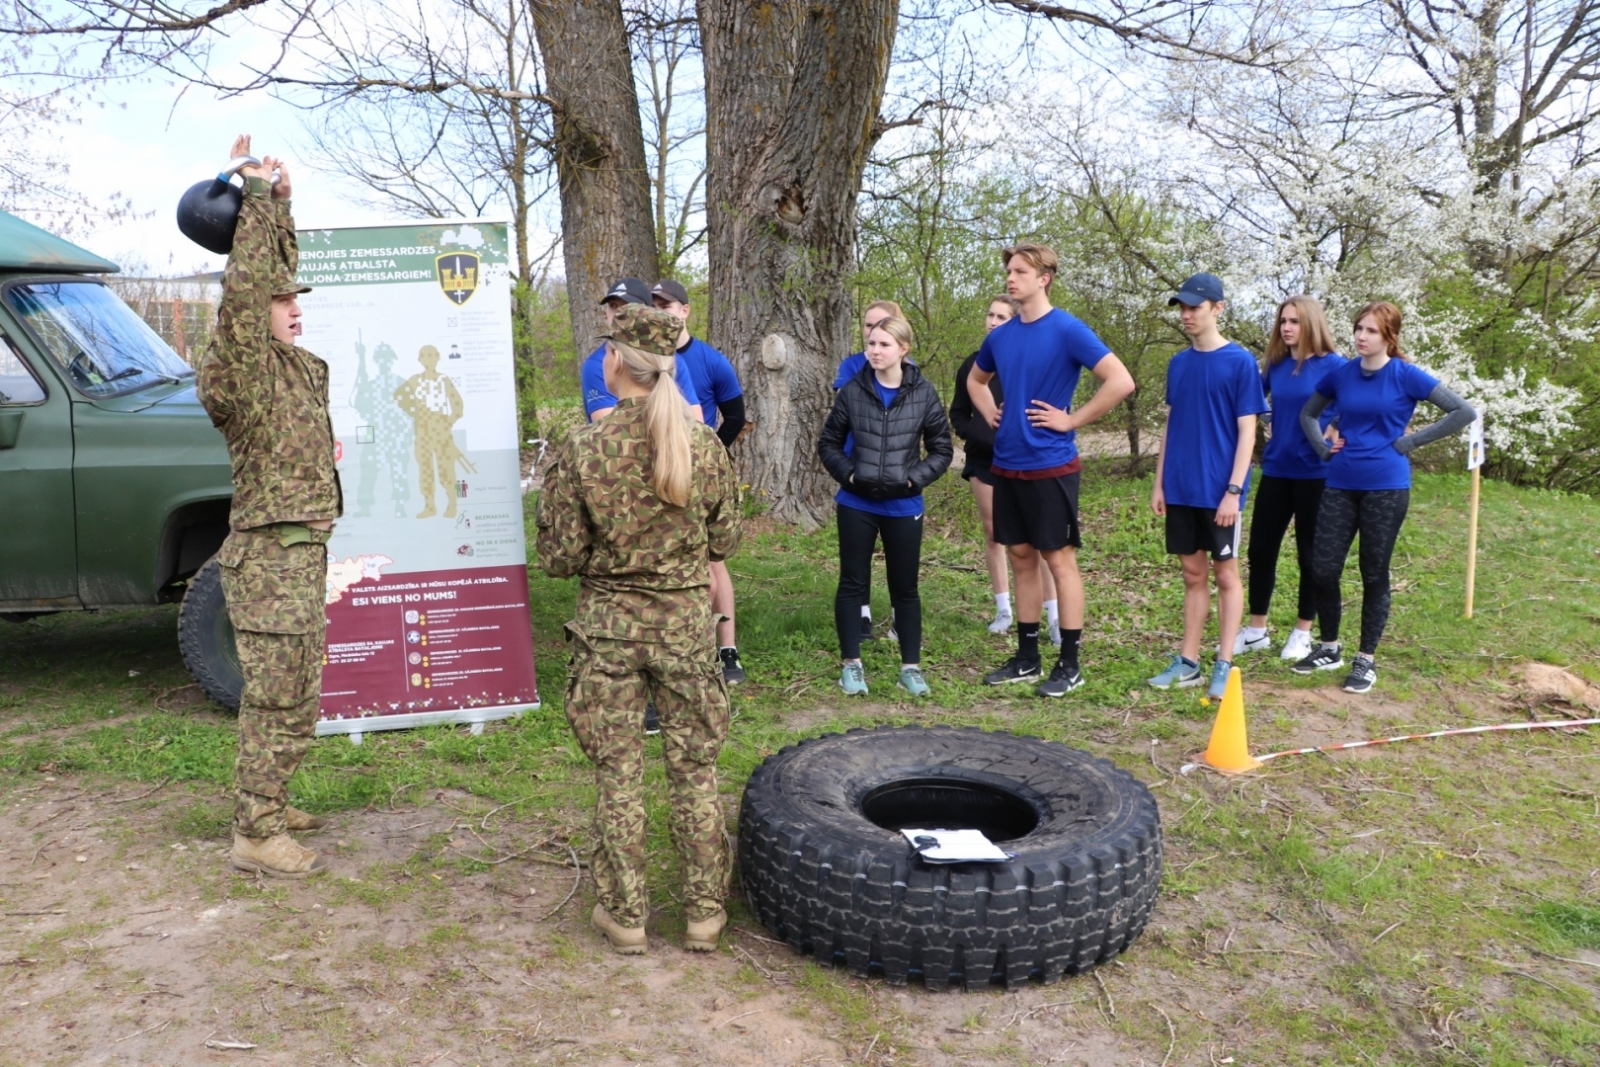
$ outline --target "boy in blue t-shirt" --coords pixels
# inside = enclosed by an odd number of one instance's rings
[[[1207,695],[1214,700],[1223,697],[1229,670],[1245,601],[1238,562],[1242,516],[1258,416],[1268,409],[1256,360],[1247,350],[1223,337],[1216,322],[1225,305],[1221,279],[1203,272],[1188,278],[1168,304],[1180,306],[1180,322],[1192,345],[1172,358],[1167,371],[1166,400],[1168,410],[1150,503],[1156,515],[1164,516],[1167,553],[1180,556],[1185,584],[1182,649],[1149,684],[1160,689],[1201,685],[1200,646],[1210,606],[1208,570],[1216,577],[1220,639]]]
[[[580,384],[587,420],[592,422],[609,414],[617,405],[617,400],[605,386],[603,364],[606,347],[603,343],[586,358],[580,369]],[[608,326],[616,310],[627,304],[653,306],[650,291],[640,279],[623,277],[614,283],[600,302],[606,308]],[[691,371],[681,358],[677,361],[675,378],[680,391],[688,402],[698,408],[700,404]]]
[[[1043,588],[1038,572],[1041,558],[1055,579],[1060,604],[1061,644],[1057,665],[1035,690],[1042,696],[1059,697],[1085,683],[1077,660],[1084,619],[1084,593],[1075,553],[1081,542],[1078,515],[1079,460],[1074,431],[1098,419],[1135,390],[1133,379],[1122,363],[1082,321],[1052,306],[1049,289],[1060,266],[1055,252],[1045,245],[1024,244],[1002,250],[1009,296],[1018,303],[1019,314],[987,334],[966,382],[976,412],[995,428],[993,522],[995,541],[1007,545],[1016,578],[1017,653],[983,680],[991,685],[1038,680],[1042,675],[1038,639],[1043,609]],[[1073,410],[1073,398],[1084,367],[1103,383],[1083,408]],[[995,403],[988,385],[998,373],[1008,401],[1001,410]]]
[[[705,422],[717,428],[718,438],[729,449],[746,424],[746,418],[742,387],[731,363],[722,353],[690,334],[688,327],[690,312],[688,293],[682,284],[673,279],[662,279],[651,289],[651,297],[655,307],[676,317],[683,324],[676,346],[679,369],[687,368],[700,401]],[[731,685],[742,683],[747,678],[737,651],[734,617],[735,598],[730,575],[725,562],[713,560],[710,565],[712,611],[722,617],[717,624],[719,651],[725,683]],[[719,412],[722,418],[721,424],[716,423]]]

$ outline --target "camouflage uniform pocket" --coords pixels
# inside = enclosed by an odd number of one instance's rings
[[[266,633],[303,634],[320,630],[325,624],[326,576],[326,546],[312,542],[284,546],[274,530],[231,531],[218,555],[224,591],[231,622],[236,630]]]

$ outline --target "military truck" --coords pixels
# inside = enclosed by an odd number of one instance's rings
[[[0,212],[0,619],[18,623],[50,613],[180,603],[179,638],[184,662],[205,693],[236,711],[242,680],[214,556],[227,533],[232,487],[226,445],[197,400],[193,370],[99,278],[119,266],[4,212]]]

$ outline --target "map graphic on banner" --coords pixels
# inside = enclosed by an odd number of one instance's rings
[[[318,734],[350,733],[444,722],[479,722],[511,716],[538,704],[528,599],[512,339],[511,299],[505,223],[471,221],[300,231],[299,280],[314,289],[300,298],[305,324],[302,344],[330,365],[330,407],[346,508],[328,547],[327,646]]]

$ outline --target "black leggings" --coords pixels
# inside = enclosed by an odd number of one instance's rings
[[[903,663],[920,663],[921,612],[918,582],[923,525],[922,517],[885,517],[840,504],[837,508],[840,574],[835,603],[835,620],[843,659],[852,660],[860,658],[861,630],[861,606],[869,602],[871,564],[877,537],[882,537],[893,616]]]
[[[1352,541],[1360,534],[1359,565],[1363,588],[1360,652],[1374,656],[1388,620],[1391,599],[1389,567],[1395,543],[1409,506],[1409,490],[1345,490],[1329,488],[1324,491],[1318,516],[1312,563],[1323,641],[1337,641],[1341,618],[1340,579]]]
[[[1295,527],[1296,550],[1299,568],[1298,619],[1315,619],[1316,607],[1315,585],[1312,575],[1312,552],[1317,522],[1317,514],[1325,483],[1320,479],[1294,479],[1263,475],[1257,489],[1250,527],[1248,554],[1249,572],[1249,614],[1267,616],[1275,586],[1277,565],[1282,541],[1292,519]]]

